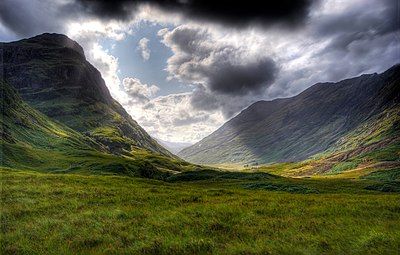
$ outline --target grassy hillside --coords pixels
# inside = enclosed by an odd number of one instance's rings
[[[0,173],[2,177],[1,216],[2,230],[1,253],[6,254],[234,254],[397,254],[400,243],[400,197],[399,193],[383,193],[372,188],[380,184],[379,179],[357,180],[327,179],[323,180],[289,180],[268,175],[258,176],[241,174],[229,175],[209,172],[197,181],[186,174],[175,178],[172,183],[114,176],[87,176],[63,174],[47,174],[3,169]]]
[[[386,110],[380,114],[373,117],[367,121],[360,125],[337,141],[330,149],[307,160],[298,162],[275,164],[259,167],[258,170],[286,176],[307,176],[318,175],[328,177],[356,178],[367,175],[372,172],[377,170],[388,171],[388,174],[393,171],[400,168],[400,108],[399,106]]]
[[[23,99],[33,107],[54,120],[58,121],[75,130],[91,137],[114,154],[129,154],[138,148],[147,150],[170,157],[175,157],[152,138],[137,124],[118,102],[112,98],[99,71],[90,64],[85,58],[82,48],[75,42],[63,35],[55,34],[44,34],[31,38],[9,43],[0,43],[2,60],[0,67],[3,71],[3,77],[6,82],[17,90]]]
[[[400,105],[400,64],[381,74],[371,74],[341,81],[337,83],[320,83],[313,86],[294,97],[269,101],[260,101],[250,106],[210,135],[192,146],[181,151],[178,155],[191,162],[211,164],[248,164],[252,165],[269,163],[301,161],[329,149],[338,141],[343,139],[361,125],[367,121],[385,112],[390,115],[394,113],[387,110]]]
[[[13,89],[4,82],[0,82],[1,102],[1,113],[0,117],[1,131],[0,149],[1,166],[51,172],[113,174],[163,179],[175,172],[193,170],[201,167],[187,163],[176,158],[172,158],[136,147],[128,156],[121,156],[110,154],[103,144],[64,125],[53,121],[48,117],[33,109],[20,98]],[[113,137],[109,134],[104,135],[108,137]]]

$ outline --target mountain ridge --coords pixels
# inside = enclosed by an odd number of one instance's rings
[[[367,74],[343,80],[336,83],[330,82],[316,84],[295,96],[290,98],[281,98],[269,101],[259,101],[251,105],[210,135],[194,145],[181,151],[177,154],[187,160],[198,163],[214,164],[227,163],[242,163],[251,164],[296,161],[302,160],[327,149],[342,136],[370,117],[390,107],[391,103],[399,104],[399,75],[400,65],[396,65],[381,74]],[[389,90],[385,92],[385,88]]]

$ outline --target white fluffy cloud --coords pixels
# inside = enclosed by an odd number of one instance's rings
[[[167,141],[184,142],[194,142],[199,140],[210,133],[223,124],[224,119],[220,112],[211,112],[194,109],[192,106],[191,101],[192,93],[181,93],[179,94],[172,94],[165,96],[161,96],[151,99],[144,104],[138,102],[131,104],[125,106],[130,114],[152,135]]]
[[[128,77],[129,78],[124,78],[122,83],[125,91],[128,95],[130,99],[130,103],[146,103],[150,100],[149,98],[155,95],[159,89],[156,85],[152,85],[142,84],[140,80],[136,78],[132,78]]]
[[[150,58],[150,54],[151,52],[148,45],[149,41],[149,39],[145,38],[143,38],[139,40],[138,45],[138,50],[140,50],[141,54],[142,57],[144,61],[146,61]]]
[[[113,55],[109,54],[107,50],[104,50],[102,46],[97,43],[94,43],[91,49],[87,51],[86,55],[89,60],[95,67],[99,69],[105,82],[109,89],[112,95],[118,99],[121,100],[123,96],[119,87],[120,81],[118,74],[118,58],[114,57]]]

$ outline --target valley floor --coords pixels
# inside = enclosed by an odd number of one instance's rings
[[[53,174],[1,169],[1,254],[400,254],[400,193],[382,193],[367,187],[376,187],[376,183],[370,180],[328,179],[324,180],[272,178],[266,176],[260,183],[260,178],[244,178],[231,175],[209,180],[188,175],[175,179],[174,183],[119,176]]]

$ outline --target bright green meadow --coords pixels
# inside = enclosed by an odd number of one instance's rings
[[[120,176],[102,175],[52,174],[2,168],[1,173],[1,254],[8,254],[364,254],[400,254],[400,200],[398,176],[384,172],[362,179],[288,179],[264,173],[248,174],[210,171],[190,172],[171,176],[167,181],[162,181]],[[388,192],[379,191],[383,185],[388,185]]]

